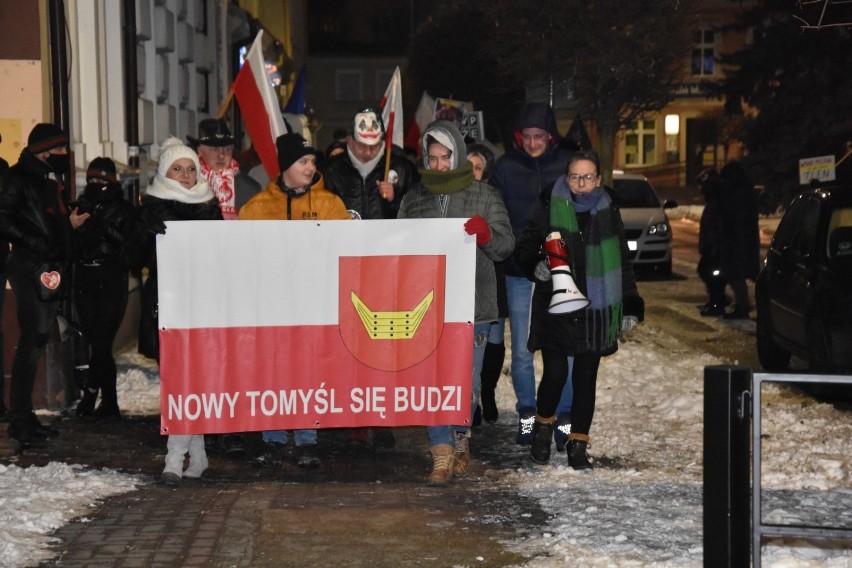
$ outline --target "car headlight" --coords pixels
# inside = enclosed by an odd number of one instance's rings
[[[647,230],[648,235],[660,237],[667,237],[670,231],[668,224],[663,222],[664,223],[659,223],[650,225]]]

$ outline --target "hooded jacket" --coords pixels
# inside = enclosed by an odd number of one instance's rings
[[[520,239],[530,214],[538,202],[543,191],[554,183],[558,177],[565,173],[572,153],[558,146],[559,135],[554,114],[549,105],[542,103],[528,103],[521,110],[515,124],[514,135],[516,147],[498,159],[489,181],[499,191],[508,212],[516,242]],[[522,130],[526,128],[541,128],[550,134],[550,145],[543,155],[535,159],[525,152],[521,144]],[[505,262],[506,275],[520,277],[524,276],[514,260],[510,259]]]
[[[447,174],[459,176],[469,173],[470,183],[460,190],[446,193],[439,187],[426,185],[431,178],[426,170],[421,171],[421,181],[405,195],[400,206],[399,218],[468,218],[479,215],[485,218],[491,231],[491,239],[483,245],[478,245],[476,253],[475,304],[475,323],[493,321],[498,315],[496,280],[494,262],[504,260],[512,254],[515,242],[505,207],[497,191],[488,184],[473,179],[471,163],[467,162],[464,141],[455,125],[447,121],[436,121],[428,126],[423,136],[424,145],[430,133],[437,133],[441,139],[448,141],[453,145],[453,165],[457,167]],[[424,150],[424,161],[428,162],[427,154]]]
[[[64,213],[66,209],[56,181],[49,177],[52,169],[28,150],[24,149],[17,164],[13,166],[5,173],[0,194],[0,237],[12,244],[12,252],[23,255],[33,261],[54,260],[70,260],[73,235],[70,222]]]
[[[125,251],[126,235],[135,221],[135,208],[124,198],[121,183],[114,182],[109,184],[98,183],[88,184],[79,199],[79,208],[81,212],[90,212],[90,218],[77,229],[80,239],[80,260],[84,263],[113,264],[128,266]]]

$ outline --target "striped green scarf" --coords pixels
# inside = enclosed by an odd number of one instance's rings
[[[590,304],[586,310],[587,326],[587,344],[595,351],[607,349],[616,342],[623,312],[622,291],[622,266],[620,237],[616,230],[612,212],[612,202],[607,192],[601,186],[588,193],[572,198],[564,176],[557,180],[552,193],[550,209],[550,222],[555,228],[559,229],[569,249],[569,261],[576,274],[585,275],[586,291]],[[591,216],[585,235],[584,245],[580,234],[576,212],[589,212]],[[575,267],[575,256],[579,261]]]

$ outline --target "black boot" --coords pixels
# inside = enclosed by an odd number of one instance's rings
[[[97,400],[99,389],[95,388],[85,387],[83,390],[83,396],[77,406],[76,411],[77,416],[80,417],[92,416],[95,408],[95,404]]]
[[[533,436],[530,454],[533,461],[538,464],[545,464],[549,462],[551,451],[551,442],[553,435],[554,423],[552,418],[550,422],[541,422],[537,415],[533,427]]]
[[[101,390],[101,402],[93,414],[96,420],[103,421],[119,420],[121,416],[117,401],[117,392],[115,383],[103,386]]]
[[[569,440],[567,446],[567,454],[569,465],[572,469],[579,470],[591,469],[592,465],[588,458],[587,451],[588,442],[586,441],[574,438]]]
[[[485,422],[490,423],[495,423],[498,418],[498,413],[495,396],[495,390],[502,371],[505,354],[505,344],[501,342],[500,344],[488,343],[486,344],[481,374],[481,387],[482,417]]]

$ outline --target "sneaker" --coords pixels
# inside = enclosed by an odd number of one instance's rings
[[[455,438],[454,463],[452,468],[454,477],[464,477],[469,469],[471,458],[469,444],[470,438],[467,432],[455,432]]]
[[[516,438],[516,443],[522,445],[529,445],[532,443],[533,435],[533,428],[535,420],[535,410],[523,410],[519,412],[519,417],[518,428]]]
[[[266,468],[281,467],[286,456],[286,448],[283,444],[272,442],[265,442],[265,451],[251,460],[252,466],[256,468]]]
[[[587,454],[587,448],[589,442],[577,439],[570,439],[567,445],[567,454],[569,465],[572,468],[576,470],[582,470],[591,469],[592,465]]]
[[[297,466],[301,468],[310,469],[315,469],[321,466],[321,462],[316,445],[308,445],[306,446],[299,446],[296,448],[297,452]]]
[[[571,420],[570,415],[560,415],[557,420],[556,426],[554,430],[554,439],[557,451],[560,452],[564,451],[568,441],[568,437],[571,431]]]

